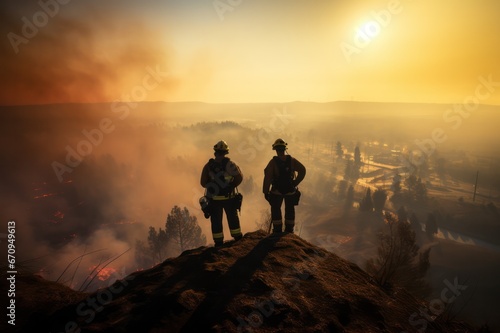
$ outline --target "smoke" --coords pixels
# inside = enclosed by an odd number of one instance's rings
[[[61,5],[53,17],[46,14],[36,1],[30,5],[16,8],[11,5],[1,4],[0,30],[3,36],[0,46],[1,55],[0,70],[0,102],[5,105],[26,104],[45,104],[67,102],[99,102],[119,99],[123,92],[141,81],[147,67],[158,67],[167,73],[172,59],[172,51],[163,43],[165,36],[159,29],[149,27],[142,21],[129,17],[121,17],[111,10],[101,6],[98,10],[90,6],[75,9],[76,4]],[[164,96],[179,84],[173,77],[168,77],[156,91],[156,96]],[[42,13],[47,20],[36,21],[37,13]],[[78,19],[71,16],[71,10],[79,10]]]
[[[166,219],[174,205],[185,207],[196,217],[209,243],[212,242],[210,222],[203,217],[197,200],[204,194],[199,182],[202,167],[213,155],[212,145],[222,138],[230,144],[230,157],[241,166],[246,181],[241,221],[243,232],[255,230],[259,211],[267,207],[259,194],[263,167],[272,153],[266,141],[267,153],[249,162],[240,145],[246,140],[258,140],[260,132],[231,122],[222,123],[208,122],[213,115],[208,114],[190,118],[198,125],[174,126],[175,114],[167,113],[168,103],[142,103],[123,121],[113,113],[110,104],[78,105],[51,105],[27,107],[2,107],[1,151],[7,163],[0,165],[0,171],[6,180],[0,194],[6,208],[0,214],[2,221],[15,220],[18,226],[17,242],[19,262],[29,260],[24,264],[32,271],[38,272],[48,279],[55,280],[66,270],[60,280],[76,288],[88,277],[88,269],[131,249],[107,267],[113,269],[113,278],[118,278],[140,268],[135,261],[134,248],[137,240],[146,240],[148,226],[164,228]],[[81,162],[64,173],[60,182],[53,166],[55,161],[68,167],[66,158],[70,150],[78,152],[82,142],[90,142],[83,132],[94,130],[105,117],[111,119],[114,129],[111,133],[103,134],[99,144],[93,146],[90,154],[83,156]],[[264,150],[264,146],[259,143],[254,149]],[[93,288],[101,286],[95,278]],[[226,239],[231,239],[226,225]],[[180,115],[186,110],[178,108]],[[74,260],[85,254],[82,260]]]

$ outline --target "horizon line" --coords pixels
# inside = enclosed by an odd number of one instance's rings
[[[218,104],[231,105],[239,104],[237,105],[251,104],[255,105],[260,104],[284,104],[303,103],[320,104],[343,103],[361,103],[384,104],[417,104],[440,105],[449,105],[460,104],[455,102],[400,102],[378,101],[343,100],[335,100],[323,102],[298,100],[285,102],[209,102],[193,100],[179,101],[164,101],[159,100],[155,101],[138,101],[133,103],[155,103],[176,104],[189,103],[210,104],[214,105]],[[116,101],[104,101],[100,102],[59,102],[49,103],[27,104],[0,104],[0,107],[18,107],[41,106],[50,106],[73,105],[86,105],[109,104],[115,103]],[[485,104],[479,103],[479,105],[486,106],[500,107],[500,104]],[[120,102],[125,102],[123,101],[117,101]]]

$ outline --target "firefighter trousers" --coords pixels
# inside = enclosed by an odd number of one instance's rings
[[[282,213],[281,208],[284,200],[285,206],[285,231],[289,232],[293,232],[295,224],[295,197],[293,194],[289,195],[282,195],[278,194],[270,193],[269,197],[269,201],[271,206],[271,218],[273,225],[273,232],[281,232],[283,224],[282,221]]]
[[[231,235],[235,240],[242,238],[239,217],[234,200],[230,199],[225,200],[215,200],[212,202],[211,215],[211,226],[213,238],[216,246],[222,245],[224,239],[223,226],[222,222],[223,218],[223,214],[225,211]]]

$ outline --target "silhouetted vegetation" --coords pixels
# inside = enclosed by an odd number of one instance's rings
[[[431,290],[424,278],[430,265],[429,260],[430,248],[423,252],[419,252],[419,248],[416,243],[416,236],[409,223],[399,220],[392,214],[386,212],[385,219],[387,229],[383,231],[378,235],[380,243],[378,249],[378,253],[377,257],[367,261],[366,266],[367,272],[371,274],[381,286],[387,287],[392,284],[397,284],[404,287],[411,292],[417,295],[425,295]]]
[[[342,145],[340,141],[338,141],[336,145],[336,155],[338,159],[342,159],[344,155],[344,149],[343,151]]]
[[[347,191],[346,199],[345,202],[345,206],[346,210],[350,209],[351,208],[354,201],[354,189],[353,185],[350,185]]]
[[[136,240],[135,255],[137,264],[141,267],[150,267],[164,260],[169,256],[174,256],[186,250],[202,246],[206,244],[206,238],[198,224],[196,216],[191,216],[186,206],[182,210],[179,206],[174,206],[168,215],[165,226],[165,231],[160,228],[157,230],[150,225],[148,233],[147,243],[140,240]]]
[[[167,256],[168,248],[167,250],[168,240],[165,231],[160,228],[157,232],[154,227],[150,226],[148,233],[147,243],[140,240],[136,241],[135,255],[137,263],[142,267],[150,267],[158,263],[163,261]]]
[[[171,242],[175,252],[179,253],[189,249],[195,248],[206,244],[206,238],[198,224],[196,216],[191,216],[187,208],[185,206],[182,210],[179,206],[174,206],[169,214],[168,214],[165,227],[166,239]]]
[[[372,189],[368,188],[365,196],[362,200],[359,205],[359,210],[362,212],[372,212],[374,207],[372,198],[371,194],[371,190]]]

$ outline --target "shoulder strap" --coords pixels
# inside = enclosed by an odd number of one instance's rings
[[[208,162],[210,169],[214,169],[217,165],[221,165],[223,170],[225,171],[228,163],[230,160],[229,158],[225,157],[224,158],[220,164],[216,162],[214,158],[210,158]]]
[[[276,176],[280,177],[280,168],[284,165],[287,167],[291,174],[293,173],[292,164],[292,158],[290,155],[286,155],[286,157],[285,161],[282,161],[278,156],[274,156],[273,158],[274,162],[274,169],[276,172]]]
[[[286,155],[286,162],[288,166],[290,169],[291,171],[292,165],[292,159],[291,155]]]
[[[224,159],[222,161],[222,165],[224,170],[226,170],[227,164],[229,163],[230,159],[228,157],[224,157]]]

